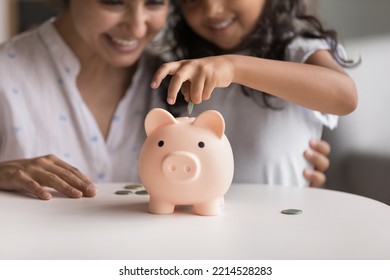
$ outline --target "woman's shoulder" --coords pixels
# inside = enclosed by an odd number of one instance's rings
[[[35,29],[33,30],[26,31],[24,32],[16,35],[4,42],[0,45],[0,54],[4,55],[5,54],[10,57],[12,52],[14,54],[18,53],[22,53],[32,49],[31,48],[31,47],[37,39],[37,30]]]
[[[44,48],[39,44],[38,37],[36,30],[32,30],[34,31],[29,31],[16,36],[1,45],[0,46],[0,79],[2,80],[8,76],[12,79],[17,72],[19,76],[23,76],[23,73],[27,73],[33,71],[36,65],[36,61],[40,60],[38,53],[43,53]]]
[[[24,58],[35,59],[33,55],[36,51],[40,51],[45,49],[44,41],[42,35],[47,30],[54,29],[52,21],[48,21],[35,28],[18,34],[12,37],[0,45],[0,61],[3,63],[12,62],[16,59],[22,57]]]

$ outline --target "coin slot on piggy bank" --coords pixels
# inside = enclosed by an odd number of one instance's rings
[[[233,178],[234,168],[233,153],[229,142],[225,134],[225,123],[221,114],[213,110],[205,111],[196,118],[181,117],[175,119],[167,110],[156,108],[149,112],[145,120],[145,129],[147,136],[140,153],[139,162],[139,170],[141,180],[150,197],[148,209],[153,214],[172,214],[177,205],[193,205],[194,212],[199,215],[219,215],[224,196],[230,187]]]

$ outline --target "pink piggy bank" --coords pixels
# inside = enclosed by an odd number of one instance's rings
[[[149,212],[156,214],[169,214],[173,213],[176,205],[192,205],[195,213],[201,215],[219,215],[223,197],[231,185],[234,170],[233,153],[229,142],[224,133],[225,127],[224,119],[220,113],[212,110],[204,112],[196,118],[175,118],[165,110],[157,108],[150,111],[145,120],[145,128],[147,136],[140,153],[139,164],[140,179],[150,195]]]

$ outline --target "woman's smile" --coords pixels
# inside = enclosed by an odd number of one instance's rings
[[[139,40],[131,38],[127,39],[122,38],[107,34],[106,37],[111,47],[113,47],[116,51],[123,52],[131,52],[137,49],[139,45]]]

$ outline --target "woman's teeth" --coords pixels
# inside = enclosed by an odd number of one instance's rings
[[[117,44],[119,45],[128,46],[135,46],[137,44],[137,40],[127,40],[115,37],[111,37],[112,41]]]

